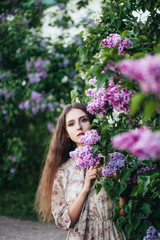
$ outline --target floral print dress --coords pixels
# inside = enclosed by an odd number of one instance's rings
[[[74,201],[83,187],[85,175],[85,169],[75,169],[74,166],[75,161],[72,159],[70,159],[60,167],[58,171],[53,185],[52,200],[52,213],[55,219],[55,222],[57,226],[63,229],[68,230],[67,240],[126,240],[123,232],[117,232],[117,231],[112,220],[112,210],[114,205],[102,187],[100,191],[97,195],[94,187],[91,188],[84,204],[80,215],[78,220],[74,226],[70,227],[71,220],[68,214],[68,208]]]

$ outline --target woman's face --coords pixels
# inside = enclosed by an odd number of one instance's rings
[[[71,110],[66,114],[66,130],[70,139],[74,142],[76,143],[77,147],[79,146],[83,146],[83,143],[79,141],[80,136],[84,135],[84,134],[88,129],[91,123],[90,122],[87,115],[83,110],[76,108],[75,108]]]

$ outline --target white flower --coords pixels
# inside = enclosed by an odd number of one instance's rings
[[[81,70],[80,73],[81,78],[84,79],[85,79],[87,75],[87,71],[85,74],[85,72]]]
[[[114,121],[115,119],[115,122],[121,121],[120,120],[119,116],[121,113],[125,113],[123,111],[119,111],[115,109],[114,108],[112,114]]]
[[[115,122],[110,115],[108,118],[107,116],[108,122],[108,123],[112,125],[112,124],[116,123]]]
[[[86,41],[91,34],[86,30],[84,30],[82,36],[83,40]]]
[[[98,24],[103,21],[102,20],[102,18],[101,20],[102,14],[98,11],[96,11],[95,15],[92,16],[93,21]]]

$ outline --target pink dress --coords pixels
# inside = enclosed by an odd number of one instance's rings
[[[114,205],[102,187],[100,191],[97,195],[94,187],[91,188],[89,193],[83,206],[79,219],[73,227],[69,227],[71,222],[70,218],[68,214],[68,208],[74,201],[78,195],[82,188],[84,183],[85,171],[83,168],[79,169],[74,169],[74,160],[70,158],[67,162],[62,165],[59,169],[53,185],[52,202],[52,213],[55,219],[55,222],[57,226],[63,229],[68,230],[67,240],[126,240],[123,232],[117,232],[117,231],[112,220],[112,210]]]

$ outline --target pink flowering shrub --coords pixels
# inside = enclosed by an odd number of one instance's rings
[[[93,156],[94,150],[93,152],[93,147],[89,145],[93,145],[97,143],[101,139],[96,130],[93,129],[91,130],[86,131],[84,136],[80,137],[80,141],[85,145],[83,147],[79,147],[75,149],[76,150],[70,152],[69,154],[71,158],[77,158],[77,160],[75,164],[75,168],[82,167],[86,168],[91,166],[95,166],[96,162],[99,162],[100,160],[100,158],[97,154],[94,158]]]
[[[115,148],[121,150],[126,150],[132,152],[130,153],[136,156],[141,156],[143,157],[144,155],[148,156],[152,158],[159,159],[160,157],[160,134],[159,132],[153,133],[149,128],[145,127],[137,129],[134,130],[131,130],[128,132],[123,133],[116,136],[112,138],[112,143]]]
[[[121,41],[121,36],[119,34],[111,33],[107,39],[103,39],[102,42],[103,45],[109,48],[113,48],[118,45],[118,51],[120,55],[124,55],[125,53],[124,49],[125,49],[129,46],[133,46],[133,43],[126,37],[122,40]]]
[[[136,59],[134,60],[126,59],[120,62],[119,61],[118,67],[122,74],[123,74],[139,83],[142,90],[143,91],[147,93],[156,93],[154,94],[158,97],[160,97],[160,54],[153,56],[149,55],[144,57],[145,58]]]

